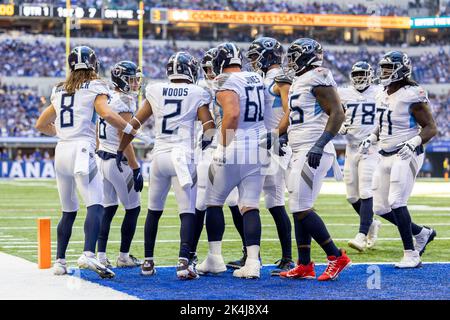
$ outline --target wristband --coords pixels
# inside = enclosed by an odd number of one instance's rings
[[[331,141],[334,137],[335,135],[327,131],[324,131],[318,140],[316,141],[315,145],[321,148],[324,148],[327,143]]]
[[[123,130],[124,133],[132,135],[131,134],[133,133],[131,133],[133,129],[134,129],[130,123],[127,123],[126,127]]]
[[[417,136],[416,136],[410,139],[408,142],[416,147],[422,144],[422,139],[419,135]]]

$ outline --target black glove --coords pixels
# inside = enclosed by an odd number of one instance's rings
[[[323,148],[316,145],[314,145],[310,150],[307,155],[308,161],[308,165],[312,168],[316,169],[320,164],[321,158],[323,154]]]
[[[137,192],[141,192],[143,188],[144,184],[144,180],[142,175],[141,172],[140,168],[133,169],[133,170],[134,190]]]
[[[270,150],[277,136],[274,132],[270,131],[264,134],[265,135],[260,136],[260,140],[259,145],[261,148],[265,148],[268,150]]]
[[[204,150],[212,143],[213,139],[213,136],[212,138],[208,140],[203,134],[202,136],[202,142],[201,149]]]
[[[115,157],[117,167],[120,172],[123,172],[123,170],[121,166],[121,164],[124,158],[123,151],[117,151],[116,158]]]
[[[279,142],[278,151],[278,155],[280,156],[284,156],[285,154],[285,152],[281,149],[284,147],[288,144],[288,137],[287,132],[279,137],[278,144]]]

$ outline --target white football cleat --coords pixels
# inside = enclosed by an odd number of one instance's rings
[[[200,278],[193,264],[190,264],[188,260],[184,259],[179,259],[178,266],[177,264],[176,270],[177,278],[181,280],[192,280]]]
[[[112,267],[112,265],[108,258],[106,256],[102,257],[100,257],[98,256],[97,258],[99,262],[105,266],[105,267],[110,268]]]
[[[54,263],[53,270],[53,274],[56,275],[63,275],[67,274],[67,264],[65,263],[63,263],[58,260]]]
[[[404,255],[400,262],[395,264],[396,269],[397,268],[416,268],[421,266],[421,259],[418,251],[414,250],[404,250]]]
[[[428,244],[432,241],[433,241],[436,235],[436,231],[430,228],[424,226],[420,233],[418,235],[414,236],[415,242],[415,250],[418,251],[420,256],[423,254],[426,248],[427,244]]]
[[[239,269],[237,269],[233,272],[233,276],[239,278],[253,279],[257,279],[260,278],[261,263],[260,263],[259,259],[253,259],[247,258],[245,265]]]
[[[227,269],[223,259],[222,255],[217,255],[209,254],[209,252],[207,257],[203,262],[196,266],[197,272],[201,275],[203,275],[209,273],[217,274],[220,273],[225,272]]]
[[[143,262],[132,255],[129,255],[128,257],[124,259],[119,256],[116,261],[116,264],[118,268],[130,268],[142,266]]]
[[[369,229],[367,236],[367,248],[372,248],[375,246],[378,236],[378,234],[382,224],[381,221],[374,219]]]
[[[349,247],[350,247],[357,250],[357,251],[362,252],[367,248],[367,236],[362,233],[358,233],[355,237],[355,238],[350,240],[348,243]]]
[[[97,258],[95,256],[89,257],[85,254],[83,253],[80,257],[77,262],[80,269],[87,269],[91,270],[95,272],[102,278],[114,278],[115,275],[114,272],[99,262]]]

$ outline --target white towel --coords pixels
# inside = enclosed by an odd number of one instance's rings
[[[333,170],[334,176],[337,181],[343,181],[343,175],[339,164],[336,157],[335,155],[333,165]]]
[[[171,159],[173,163],[175,170],[177,176],[181,187],[183,188],[192,186],[193,182],[192,178],[187,161],[187,157],[185,152],[181,149],[176,148],[172,150],[171,155]]]
[[[283,156],[279,157],[279,161],[280,165],[283,170],[287,170],[288,167],[293,153],[292,148],[288,145],[285,146],[281,148],[285,153]]]
[[[90,158],[91,144],[88,142],[83,141],[79,141],[76,146],[76,151],[74,169],[74,174],[77,175],[88,175],[89,173],[89,166]]]

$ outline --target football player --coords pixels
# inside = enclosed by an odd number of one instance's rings
[[[217,147],[218,133],[217,129],[212,141],[208,141],[203,139],[201,148],[203,151],[200,160],[197,165],[197,172],[198,182],[196,206],[196,228],[192,255],[192,259],[196,262],[196,249],[204,226],[206,211],[206,206],[205,197],[208,184],[208,170],[212,160],[213,153]],[[199,81],[199,85],[209,92],[213,96],[213,82],[215,75],[212,69],[212,60],[217,48],[212,48],[206,52],[201,61],[201,67],[203,70],[205,78],[204,80]],[[244,258],[245,256],[245,242],[243,236],[243,229],[242,216],[239,210],[238,203],[238,191],[235,187],[227,198],[225,202],[229,208],[232,214],[233,221],[240,236],[243,244]],[[213,100],[210,105],[210,111],[215,121],[216,128],[220,128],[222,120],[222,112],[219,106]],[[232,268],[241,263],[241,261],[227,263],[227,266]]]
[[[353,239],[348,242],[349,246],[361,252],[374,246],[376,241],[381,222],[377,220],[373,219],[373,203],[372,180],[373,174],[379,160],[378,148],[375,144],[371,147],[367,154],[361,155],[358,151],[360,142],[371,133],[376,125],[376,116],[377,112],[376,101],[376,97],[382,90],[381,86],[373,84],[374,72],[371,66],[367,62],[361,61],[357,61],[352,67],[350,74],[350,79],[353,86],[338,88],[338,92],[345,111],[346,119],[339,133],[346,136],[347,143],[345,153],[344,180],[346,187],[347,199],[360,217],[360,225],[358,234]]]
[[[374,184],[373,206],[374,212],[397,226],[403,243],[404,255],[400,262],[394,265],[398,268],[413,268],[421,266],[421,257],[428,243],[434,239],[436,232],[431,228],[419,226],[413,223],[407,207],[407,202],[412,191],[417,174],[422,166],[424,158],[424,145],[437,134],[436,124],[432,116],[426,91],[410,79],[412,70],[411,61],[405,53],[398,51],[392,51],[385,54],[379,63],[379,78],[385,89],[379,97],[379,103],[383,109],[380,115],[378,126],[370,136],[361,143],[360,152],[366,155],[374,143],[379,140],[381,160],[374,174]],[[412,242],[414,236],[417,243]]]
[[[324,178],[332,166],[336,168],[336,155],[334,147],[331,141],[338,132],[345,118],[334,80],[330,71],[322,66],[323,60],[323,52],[322,47],[317,41],[307,38],[301,38],[293,42],[287,50],[288,66],[295,71],[295,77],[289,91],[290,125],[288,130],[289,144],[292,148],[293,153],[287,173],[287,188],[289,192],[289,207],[293,214],[295,231],[299,257],[298,265],[293,269],[279,274],[283,277],[306,279],[315,278],[314,264],[310,256],[312,238],[320,245],[327,255],[328,265],[323,274],[318,277],[318,281],[323,281],[336,279],[342,271],[350,265],[351,261],[344,251],[335,245],[323,221],[315,211],[313,205],[319,193]],[[280,128],[280,135],[288,128]]]
[[[117,129],[134,136],[137,132],[131,125],[109,107],[110,91],[107,84],[98,77],[98,61],[94,51],[90,47],[80,46],[73,49],[69,55],[68,60],[70,71],[66,81],[54,87],[51,96],[51,104],[43,112],[37,121],[36,128],[42,133],[59,138],[55,151],[55,167],[58,190],[63,213],[57,228],[57,248],[56,261],[54,265],[54,273],[58,275],[67,274],[65,254],[79,206],[76,188],[80,193],[87,207],[87,213],[84,226],[85,239],[84,252],[78,260],[78,267],[87,268],[96,272],[103,278],[114,278],[114,273],[98,261],[95,255],[95,250],[98,238],[102,216],[104,212],[102,204],[103,200],[103,183],[94,158],[96,143],[96,114]]]
[[[108,267],[112,266],[106,255],[107,243],[112,220],[118,208],[118,199],[125,208],[125,214],[121,229],[121,243],[119,256],[116,261],[117,267],[133,267],[140,266],[141,262],[129,253],[131,243],[135,233],[137,221],[140,211],[140,193],[143,187],[143,178],[132,145],[127,146],[124,152],[129,164],[123,166],[123,172],[119,171],[114,161],[122,133],[107,123],[103,118],[99,118],[97,130],[99,144],[97,154],[99,158],[99,169],[103,176],[104,208],[97,249],[97,256],[100,262]],[[111,70],[111,80],[114,86],[110,107],[125,120],[129,122],[136,111],[136,101],[135,96],[140,89],[142,74],[135,63],[128,61],[121,61],[113,66]]]
[[[215,80],[216,100],[223,110],[222,126],[216,151],[214,152],[212,164],[209,169],[209,181],[210,185],[207,190],[207,204],[206,225],[209,247],[208,257],[196,267],[200,274],[225,272],[226,268],[221,251],[222,240],[225,224],[222,206],[232,190],[237,186],[239,193],[239,203],[240,211],[243,215],[243,224],[244,236],[247,252],[247,258],[244,266],[234,271],[233,276],[241,278],[259,278],[261,265],[259,258],[259,254],[261,235],[261,224],[258,207],[264,177],[261,172],[261,164],[259,157],[258,137],[261,132],[265,131],[263,119],[264,115],[264,87],[262,77],[256,73],[242,71],[242,57],[241,50],[233,43],[224,43],[217,46],[217,51],[212,61],[213,71],[217,76]]]
[[[195,208],[197,188],[196,168],[193,161],[195,142],[194,128],[197,118],[202,122],[205,133],[214,128],[214,123],[208,108],[212,98],[206,90],[196,85],[198,74],[198,61],[186,52],[178,52],[170,57],[166,67],[169,83],[162,82],[150,84],[146,87],[145,97],[142,106],[130,122],[134,128],[138,128],[153,114],[155,118],[155,141],[150,172],[148,211],[145,227],[145,260],[141,269],[142,275],[154,275],[156,270],[154,264],[154,250],[159,220],[162,214],[167,196],[172,185],[174,189],[181,220],[180,233],[181,240],[177,270],[177,278],[185,280],[197,279],[198,275],[190,259],[194,237],[195,217]],[[124,134],[117,153],[116,163],[120,169],[125,148],[131,141],[133,136]]]
[[[276,137],[278,136],[277,129],[285,113],[284,108],[287,108],[287,100],[284,107],[283,106],[279,83],[284,83],[277,80],[285,78],[281,65],[284,50],[280,42],[273,38],[267,37],[262,37],[253,41],[247,52],[247,57],[251,64],[254,70],[262,75],[264,79],[265,91],[265,105],[264,122],[267,130]],[[280,240],[282,255],[281,259],[276,262],[276,269],[272,270],[271,275],[278,275],[282,271],[286,271],[295,267],[292,260],[291,235],[291,223],[285,208],[285,187],[284,170],[277,164],[274,169],[265,176],[263,188],[265,199],[265,204],[272,216],[276,225],[278,236]]]

